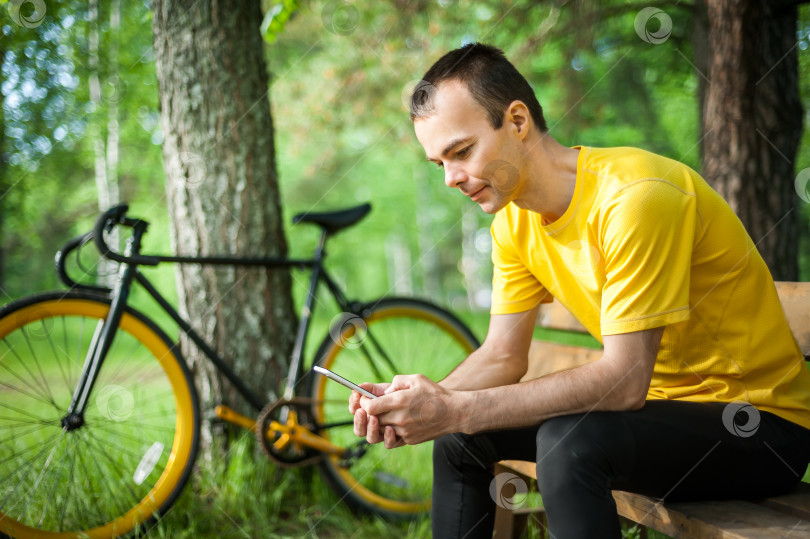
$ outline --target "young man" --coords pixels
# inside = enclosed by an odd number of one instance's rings
[[[788,490],[800,480],[810,459],[810,377],[780,305],[771,276],[742,225],[722,198],[693,170],[675,161],[633,148],[562,147],[548,132],[541,109],[529,85],[498,49],[474,43],[448,53],[429,70],[411,100],[415,132],[429,160],[444,169],[445,181],[495,216],[492,226],[494,275],[490,326],[484,344],[439,384],[419,375],[396,376],[391,384],[366,385],[381,399],[350,398],[356,434],[390,448],[434,439],[433,533],[435,537],[491,537],[495,505],[489,494],[493,463],[503,459],[536,460],[540,488],[552,536],[559,538],[621,537],[612,488],[673,500],[774,495]],[[521,383],[539,304],[553,300],[562,302],[604,346],[603,357],[592,363]],[[409,411],[431,400],[442,413],[442,421],[422,421]]]

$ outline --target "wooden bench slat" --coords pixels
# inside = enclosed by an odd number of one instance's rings
[[[800,282],[788,282],[776,281],[775,285],[792,331],[802,349],[806,355],[810,348],[810,283]],[[587,333],[583,325],[558,301],[540,305],[537,321],[538,326],[550,329],[572,331]]]
[[[547,374],[573,368],[599,359],[602,355],[602,349],[593,349],[547,342],[537,340],[533,340],[530,347],[528,368],[527,373],[523,376],[522,381],[531,380]]]
[[[810,283],[798,282],[776,282],[776,288],[792,331],[800,347],[806,356],[810,351]]]
[[[648,497],[615,490],[613,494],[617,504],[619,514],[639,523],[676,538],[683,537],[700,537],[706,539],[760,539],[781,538],[790,535],[796,537],[810,537],[810,522],[766,508],[748,501],[708,501],[673,503],[663,504],[659,501]]]
[[[780,537],[790,534],[795,537],[810,536],[810,485],[802,482],[792,493],[753,502],[734,500],[662,504],[657,500],[648,497],[621,491],[613,491],[619,515],[674,537],[700,537],[706,539],[735,539],[746,538],[750,539]],[[510,471],[526,479],[536,479],[536,467],[534,462],[509,460],[498,462],[498,471]]]
[[[810,521],[810,485],[802,482],[790,493],[783,495],[755,501],[760,505],[792,516]]]
[[[515,460],[504,460],[496,464],[499,466],[515,472],[519,474],[536,480],[536,466],[535,462]]]
[[[536,325],[546,328],[561,330],[574,331],[584,333],[588,331],[585,328],[559,301],[556,300],[550,303],[541,304],[538,315]]]

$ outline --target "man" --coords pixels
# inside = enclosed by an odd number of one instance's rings
[[[673,500],[776,495],[792,488],[805,472],[810,455],[810,375],[788,326],[768,270],[737,217],[696,172],[675,161],[633,148],[562,147],[548,132],[541,108],[528,84],[498,49],[473,43],[444,55],[427,73],[411,99],[414,129],[428,159],[444,169],[445,181],[495,216],[492,226],[494,275],[490,326],[484,344],[438,384],[419,375],[400,375],[390,384],[365,385],[381,399],[350,397],[350,409],[355,415],[355,434],[390,448],[434,439],[433,533],[435,537],[491,537],[495,506],[489,494],[493,463],[503,459],[534,460],[552,537],[562,538],[621,537],[612,488]],[[562,302],[604,346],[603,357],[592,363],[521,383],[539,304],[553,300]],[[431,400],[444,420],[421,422],[408,411]]]

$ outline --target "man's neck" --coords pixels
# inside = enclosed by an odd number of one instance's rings
[[[518,207],[539,213],[543,216],[544,224],[550,224],[563,215],[572,201],[576,183],[579,150],[566,147],[560,144],[548,133],[541,134],[536,132],[525,140],[527,155],[527,183],[514,202]]]

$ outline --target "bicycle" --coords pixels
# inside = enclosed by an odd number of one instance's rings
[[[303,356],[318,286],[324,284],[345,316],[330,328],[312,362],[359,381],[388,382],[395,374],[420,372],[439,380],[479,345],[477,339],[461,321],[444,309],[422,300],[393,297],[368,302],[350,301],[324,267],[326,239],[361,220],[370,210],[369,203],[342,211],[296,215],[292,222],[317,224],[322,232],[311,259],[164,256],[141,254],[141,241],[149,223],[127,216],[127,205],[112,208],[100,215],[92,231],[68,241],[56,255],[56,271],[69,290],[43,293],[14,301],[0,309],[0,533],[19,538],[48,537],[113,537],[144,530],[169,508],[187,483],[197,452],[200,423],[199,402],[190,371],[177,346],[151,318],[126,304],[135,283],[146,291],[248,402],[258,417],[247,417],[221,404],[215,411],[221,419],[254,431],[269,457],[283,466],[318,465],[328,485],[353,508],[393,517],[413,516],[430,508],[431,474],[415,475],[417,469],[432,470],[430,443],[388,451],[353,435],[345,388],[305,370]],[[302,310],[283,398],[273,403],[264,403],[142,274],[138,266],[155,266],[161,263],[202,264],[311,269],[310,282]],[[78,283],[67,274],[66,257],[92,241],[103,256],[119,263],[118,279],[112,288]],[[123,254],[112,250],[104,239],[116,227],[130,230]],[[296,390],[306,384],[306,398]]]

